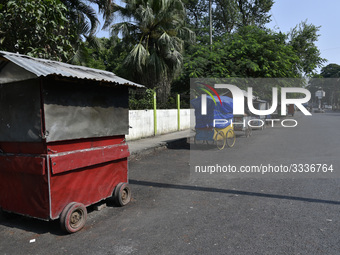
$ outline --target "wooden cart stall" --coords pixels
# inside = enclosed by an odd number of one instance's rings
[[[131,193],[128,183],[128,158],[129,152],[125,137],[128,132],[128,87],[135,88],[143,86],[123,79],[109,72],[47,60],[6,52],[0,52],[0,208],[4,211],[46,220],[60,219],[62,228],[70,233],[80,230],[85,224],[87,213],[86,207],[90,205],[112,196],[121,207],[130,201]]]

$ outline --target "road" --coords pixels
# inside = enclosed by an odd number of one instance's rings
[[[235,147],[219,151],[213,147],[198,148],[194,146],[191,151],[186,143],[130,162],[130,185],[133,191],[133,198],[129,205],[122,208],[116,207],[108,203],[108,207],[98,211],[89,208],[88,221],[83,231],[70,235],[65,235],[60,231],[58,221],[48,222],[22,217],[7,219],[0,215],[0,254],[174,254],[340,254],[340,180],[339,176],[340,166],[340,113],[324,113],[306,117],[299,114],[293,117],[298,121],[298,126],[294,128],[276,127],[255,131],[249,139],[238,135]],[[294,164],[327,164],[333,166],[333,173],[322,173],[322,175],[282,174],[221,173],[217,174],[194,173],[195,165],[232,165],[236,167],[266,164],[279,165]]]

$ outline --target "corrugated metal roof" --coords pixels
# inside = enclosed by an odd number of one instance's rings
[[[50,60],[35,58],[24,55],[2,51],[0,51],[0,56],[8,60],[18,66],[33,74],[37,77],[44,77],[52,75],[71,78],[76,78],[86,80],[104,81],[105,82],[115,83],[132,87],[143,88],[144,86],[130,81],[122,78],[118,76],[111,72],[90,68],[82,66],[78,66],[60,62]],[[9,72],[2,73],[0,68],[0,80],[1,82],[1,76],[5,75]],[[0,66],[4,63],[0,63]]]

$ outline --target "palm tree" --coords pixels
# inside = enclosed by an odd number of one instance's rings
[[[185,16],[185,9],[181,0],[124,0],[125,7],[115,5],[114,12],[122,17],[124,21],[111,25],[111,34],[117,37],[119,33],[125,42],[134,45],[133,48],[124,61],[124,66],[128,73],[129,78],[135,81],[156,89],[158,99],[161,103],[166,102],[171,90],[171,82],[179,73],[182,62],[183,39],[193,39],[194,35],[184,24]]]
[[[103,15],[105,22],[104,27],[111,23],[113,18],[113,9],[115,5],[113,0],[60,0],[66,6],[70,13],[70,19],[76,23],[80,23],[83,22],[87,24],[87,35],[92,34],[93,35],[96,31],[98,27],[99,23],[96,12],[90,4],[94,4],[98,6],[99,14]]]
[[[95,34],[99,25],[99,21],[96,12],[90,4],[95,4],[98,6],[99,14],[103,15],[105,21],[104,28],[108,26],[112,22],[113,18],[113,14],[114,0],[61,0],[62,3],[67,7],[70,23],[79,39],[78,41],[80,42],[85,40],[91,46],[95,48],[100,48],[100,43],[95,36]],[[78,43],[80,44],[75,45],[76,49],[76,53],[71,61],[77,63],[81,63],[87,56],[86,46],[82,43]]]

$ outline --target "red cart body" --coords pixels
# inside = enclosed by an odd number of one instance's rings
[[[85,139],[81,141],[73,141],[68,143],[40,144],[0,143],[0,147],[7,153],[0,155],[0,201],[2,209],[8,211],[46,220],[59,218],[62,211],[69,203],[76,201],[87,206],[112,196],[114,188],[121,182],[127,182],[127,159],[129,152],[123,136],[101,139]],[[59,151],[54,154],[50,151]]]
[[[71,203],[76,202],[87,206],[112,196],[118,183],[128,183],[128,164],[127,159],[129,155],[128,146],[125,141],[125,136],[128,132],[128,87],[144,87],[118,77],[112,73],[83,67],[74,66],[62,63],[32,58],[26,56],[4,52],[0,52],[0,191],[0,206],[3,210],[46,220],[59,218],[65,207]]]

